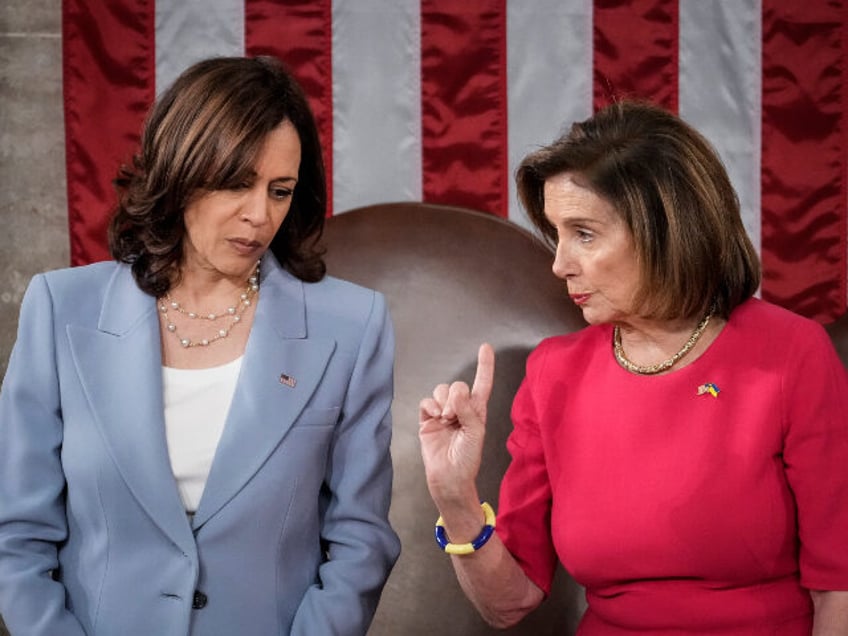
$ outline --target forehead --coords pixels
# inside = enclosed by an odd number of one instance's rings
[[[545,181],[543,190],[544,200],[544,212],[547,218],[554,224],[576,218],[606,223],[622,223],[621,217],[612,204],[582,183],[580,178],[572,173],[567,172],[550,177]]]
[[[284,120],[266,136],[262,146],[261,154],[266,155],[287,154],[294,152],[300,155],[300,136],[292,123],[288,119]]]
[[[300,162],[301,154],[301,145],[297,130],[290,121],[285,120],[268,134],[262,146],[256,167],[259,172],[266,170],[277,171],[281,170],[286,171],[296,170]]]

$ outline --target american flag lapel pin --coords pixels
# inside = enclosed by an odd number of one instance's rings
[[[699,386],[697,390],[698,395],[710,394],[715,398],[717,398],[720,392],[720,390],[716,384],[712,383],[706,383]]]
[[[296,379],[292,376],[285,373],[281,373],[279,380],[281,384],[291,388],[294,388],[296,384]]]

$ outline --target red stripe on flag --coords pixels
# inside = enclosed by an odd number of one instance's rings
[[[294,74],[306,93],[317,122],[322,145],[326,172],[328,200],[327,214],[332,215],[333,100],[332,89],[332,0],[245,0],[245,47],[247,56],[272,55],[284,61]]]
[[[625,98],[645,99],[676,112],[678,107],[678,51],[679,17],[677,0],[595,0],[593,14],[594,61],[593,66],[593,106],[596,111],[613,101]]]
[[[846,303],[846,125],[844,112],[846,71],[846,12],[841,1],[811,2],[807,0],[763,0],[762,95],[762,260],[764,272],[762,295],[766,299],[823,322],[831,321],[844,312]]]
[[[80,265],[109,258],[106,235],[108,221],[117,202],[112,182],[121,163],[129,163],[138,146],[140,133],[145,115],[155,95],[155,19],[153,3],[142,0],[115,3],[87,2],[83,0],[64,0],[63,5],[63,79],[69,231],[72,265]]]
[[[506,0],[471,0],[461,3],[450,0],[421,0],[422,187],[424,200],[432,202],[463,206],[490,212],[503,217],[508,216],[507,101],[506,67]]]

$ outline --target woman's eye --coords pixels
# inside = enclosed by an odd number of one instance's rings
[[[289,188],[279,187],[274,187],[270,189],[270,191],[272,197],[278,200],[285,200],[293,194],[293,190]]]
[[[592,233],[588,231],[581,229],[577,229],[575,233],[579,241],[585,243],[591,241],[593,237]]]

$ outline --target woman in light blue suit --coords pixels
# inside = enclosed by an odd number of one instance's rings
[[[392,478],[390,455],[393,337],[384,299],[377,293],[326,276],[318,245],[327,202],[317,130],[301,89],[275,59],[220,58],[199,63],[186,71],[152,108],[134,165],[123,168],[116,182],[122,199],[109,231],[114,261],[35,276],[21,308],[19,333],[0,395],[0,611],[13,635],[300,635],[365,634],[400,545],[387,520]]]

